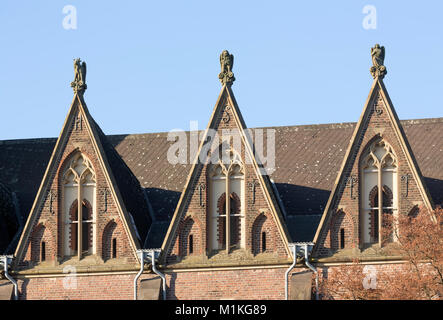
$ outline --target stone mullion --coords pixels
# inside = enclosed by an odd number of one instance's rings
[[[78,209],[77,207],[78,216],[77,239],[78,243],[77,248],[78,259],[81,260],[82,256],[82,230],[83,226],[82,211],[82,196],[81,183],[81,179],[79,179],[78,188],[78,197],[77,202],[78,200]]]
[[[225,178],[226,183],[226,187],[225,192],[226,195],[225,200],[226,201],[225,208],[226,208],[225,213],[225,218],[226,224],[225,222],[226,231],[226,235],[225,239],[226,243],[226,251],[229,255],[230,247],[230,198],[229,179],[229,170],[226,174],[226,180]]]
[[[378,168],[378,213],[379,211],[378,218],[378,241],[380,248],[381,246],[381,239],[382,241],[381,233],[383,209],[383,199],[382,180],[382,169],[381,164]]]

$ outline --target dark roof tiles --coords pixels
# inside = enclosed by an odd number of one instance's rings
[[[299,234],[304,236],[313,234],[317,226],[316,217],[321,215],[335,181],[356,124],[352,123],[328,124],[274,127],[260,129],[275,129],[276,171],[270,175],[275,184],[289,217],[312,215],[312,217],[287,218],[288,228],[294,241],[302,241],[294,235]],[[107,140],[115,149],[119,155],[116,161],[117,165],[113,164],[113,172],[127,166],[125,175],[133,175],[145,191],[154,210],[157,223],[151,229],[148,236],[156,246],[160,244],[168,222],[173,214],[191,167],[190,164],[170,164],[167,160],[167,152],[173,142],[167,140],[168,132],[156,133],[106,136]],[[23,217],[28,214],[57,139],[29,139],[0,141],[0,179],[18,194]],[[443,204],[443,118],[400,121],[403,127],[431,195],[436,204]],[[301,234],[298,230],[297,221],[306,228]],[[111,163],[116,157],[107,149]],[[194,155],[188,155],[187,159],[194,159]],[[123,162],[117,161],[120,156]]]

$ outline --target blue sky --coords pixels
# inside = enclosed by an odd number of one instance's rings
[[[0,105],[1,111],[0,139],[10,139],[58,136],[72,99],[70,83],[73,79],[72,59],[78,57],[87,62],[88,69],[85,99],[92,115],[106,134],[158,132],[176,128],[189,129],[189,121],[197,119],[200,128],[205,128],[221,87],[218,78],[220,70],[219,55],[224,48],[235,55],[234,71],[236,79],[233,89],[248,127],[292,125],[358,121],[372,82],[370,49],[376,42],[386,46],[385,64],[388,70],[385,82],[400,119],[442,117],[443,67],[443,1],[228,1],[73,1],[20,1],[2,0],[0,11],[0,37],[2,44],[0,52]],[[64,30],[62,23],[66,15],[62,11],[66,4],[77,8],[77,30]],[[361,23],[366,15],[362,11],[365,5],[376,6],[377,29],[366,30]]]

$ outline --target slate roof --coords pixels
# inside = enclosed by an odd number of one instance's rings
[[[293,241],[308,241],[312,239],[342,162],[356,123],[329,124],[273,127],[275,131],[276,171],[271,175],[279,194],[287,215],[286,222]],[[155,215],[155,220],[149,231],[145,247],[160,247],[190,170],[191,165],[169,164],[167,160],[167,151],[173,142],[167,140],[168,133],[156,133],[107,136],[107,140],[116,150],[123,163],[113,166],[114,175],[118,175],[119,168],[126,168],[126,177],[134,176],[146,193]],[[0,178],[18,197],[21,215],[26,219],[57,139],[0,140]],[[424,178],[425,183],[435,204],[443,205],[443,118],[405,120],[401,122]],[[113,149],[108,146],[106,152],[110,163],[116,155],[112,155]],[[122,194],[131,195],[123,183],[119,188]],[[140,200],[140,194],[135,199]],[[120,177],[119,181],[126,181]],[[146,210],[146,217],[150,213]]]
[[[18,223],[17,218],[15,215],[15,210],[13,196],[11,190],[4,184],[0,180],[0,221],[3,223],[0,223],[0,252],[3,252],[8,246],[14,234],[13,230],[18,227]]]
[[[137,235],[142,246],[150,226],[152,222],[151,215],[153,214],[149,212],[147,200],[137,178],[136,178],[117,152],[96,122],[92,120],[95,126],[104,151],[113,175],[123,200],[125,206],[133,221],[128,221],[128,223],[132,223],[135,227]]]

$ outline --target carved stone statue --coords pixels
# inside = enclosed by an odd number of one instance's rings
[[[86,64],[83,60],[83,63],[80,58],[76,58],[78,59],[74,59],[74,68],[75,78],[73,82],[71,82],[71,86],[73,89],[75,93],[82,93],[87,89],[86,80]]]
[[[386,67],[384,66],[385,50],[384,46],[379,46],[381,45],[377,44],[372,48],[371,49],[371,54],[373,65],[370,69],[370,71],[374,79],[378,77],[381,79],[385,78],[384,77],[387,73]]]
[[[234,60],[234,56],[231,54],[226,50],[225,50],[220,54],[221,73],[219,74],[219,78],[221,82],[223,85],[227,84],[231,85],[235,79],[234,75],[232,71]]]

